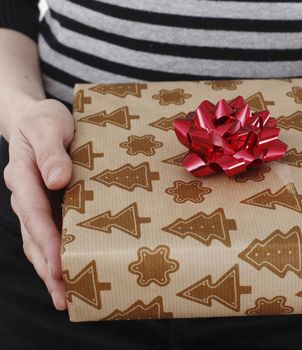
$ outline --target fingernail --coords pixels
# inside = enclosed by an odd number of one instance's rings
[[[54,305],[57,310],[61,311],[65,310],[67,306],[65,301],[61,296],[54,292],[52,292],[51,295]]]
[[[50,172],[48,174],[48,182],[49,184],[59,175],[63,172],[63,167],[61,166],[57,166],[50,170]]]
[[[51,295],[53,303],[56,309],[58,308],[57,305],[57,301],[56,294],[53,292],[52,291]]]

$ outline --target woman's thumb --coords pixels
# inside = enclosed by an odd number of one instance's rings
[[[72,173],[72,162],[70,157],[67,152],[66,148],[70,143],[73,137],[74,125],[72,121],[72,116],[58,118],[58,115],[53,118],[46,116],[35,117],[32,121],[34,125],[28,125],[24,133],[32,147],[35,155],[37,167],[38,167],[45,184],[50,190],[57,190],[63,188],[70,180]]]
[[[41,174],[45,184],[48,188],[52,190],[56,190],[61,188],[65,186],[69,181],[71,177],[72,171],[72,163],[70,158],[66,150],[63,145],[62,140],[60,144],[60,142],[54,137],[48,140],[45,144],[36,144],[33,141],[33,146],[36,157],[36,162]]]

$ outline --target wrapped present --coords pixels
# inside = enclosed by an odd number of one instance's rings
[[[267,79],[263,80],[189,81],[116,84],[76,84],[74,92],[75,135],[69,150],[73,165],[73,175],[65,190],[62,211],[63,222],[61,251],[63,275],[71,321],[153,319],[225,316],[285,315],[302,313],[302,110],[302,79]],[[173,129],[174,121],[184,119],[206,99],[214,104],[219,100],[231,101],[241,95],[253,113],[268,110],[280,131],[279,140],[288,146],[283,156],[232,176],[219,172],[206,176],[196,176],[188,171],[182,162],[188,150],[178,139]]]

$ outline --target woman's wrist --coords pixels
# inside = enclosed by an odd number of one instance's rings
[[[5,114],[5,118],[2,118],[1,133],[8,143],[13,129],[18,127],[20,121],[24,120],[30,116],[37,105],[47,97],[41,95],[40,99],[35,98],[29,95],[21,93],[15,93],[11,100],[7,102],[7,108],[6,108],[0,112]]]

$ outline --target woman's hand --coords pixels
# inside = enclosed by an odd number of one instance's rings
[[[20,111],[20,116],[16,116],[11,122],[9,146],[9,162],[4,171],[4,178],[7,186],[12,193],[11,198],[11,204],[13,209],[20,221],[24,252],[27,258],[33,265],[36,271],[45,284],[52,297],[56,309],[63,310],[67,308],[60,259],[61,237],[53,219],[51,207],[46,193],[47,189],[56,190],[65,187],[70,180],[72,172],[72,163],[67,151],[74,135],[74,120],[68,109],[58,101],[50,99],[30,103],[25,110]]]

